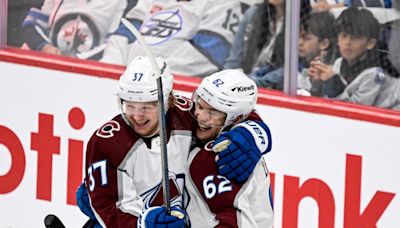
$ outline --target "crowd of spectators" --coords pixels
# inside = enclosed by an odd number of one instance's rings
[[[132,33],[119,21],[122,17],[127,18],[142,34],[155,55],[163,57],[169,63],[172,72],[179,75],[203,77],[222,69],[241,69],[261,87],[279,90],[283,89],[285,34],[285,0],[147,0],[71,1],[41,0],[31,1],[19,0],[9,5],[8,28],[8,45],[54,54],[70,56],[83,59],[92,59],[108,63],[127,65],[136,55],[143,55],[143,50]],[[400,43],[400,4],[398,0],[362,0],[302,0],[300,17],[298,90],[298,95],[315,96],[392,109],[400,109]]]

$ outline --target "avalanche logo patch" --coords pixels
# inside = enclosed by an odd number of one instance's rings
[[[162,182],[160,182],[160,183],[140,195],[142,198],[144,202],[146,210],[148,207],[160,206],[164,204],[163,195]],[[174,205],[181,205],[182,203],[181,199],[182,193],[180,190],[180,187],[177,180],[177,176],[174,173],[170,172],[169,175],[169,180],[170,194],[171,204]]]
[[[140,31],[149,45],[158,45],[163,43],[167,41],[176,35],[182,28],[182,17],[180,14],[179,9],[175,11],[162,11],[158,12],[152,16],[146,21],[142,25],[140,28]]]
[[[97,130],[96,134],[98,137],[105,138],[110,138],[114,136],[114,131],[118,131],[120,130],[120,126],[118,122],[111,120],[113,121],[110,121]]]

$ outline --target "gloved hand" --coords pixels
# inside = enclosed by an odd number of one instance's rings
[[[167,213],[167,209],[164,207],[151,207],[146,210],[139,218],[138,223],[138,228],[184,228],[185,222],[186,212],[179,208],[175,206],[171,208],[171,215]]]
[[[91,222],[90,221],[91,227],[97,228],[101,228],[102,227],[97,220],[94,214],[90,205],[89,198],[89,194],[88,196],[87,190],[84,183],[82,183],[78,188],[76,192],[77,205],[82,212],[90,218]]]
[[[252,173],[255,167],[262,155],[270,151],[272,144],[270,131],[267,125],[261,121],[246,121],[236,125],[229,131],[222,133],[215,141],[212,149],[219,154],[217,154],[217,161],[216,163],[219,169],[219,173],[231,180],[235,180],[240,183],[242,183],[246,181]]]

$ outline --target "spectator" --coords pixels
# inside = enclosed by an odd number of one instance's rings
[[[309,95],[320,96],[322,84],[321,81],[316,78],[310,78],[308,72],[308,68],[311,61],[316,60],[331,65],[338,56],[338,52],[336,46],[336,42],[337,32],[326,24],[334,25],[335,20],[334,16],[328,11],[323,11],[321,12],[314,12],[302,19],[300,27],[299,48],[300,63],[302,70],[298,82],[301,95]]]
[[[86,57],[92,57],[89,52],[103,43],[108,32],[116,29],[123,12],[127,5],[126,1],[113,0],[109,1],[67,1],[45,0],[41,7],[35,7],[31,8],[23,23],[20,36],[23,42],[25,42],[29,49],[36,50],[51,54],[74,56],[84,53],[90,54]]]
[[[185,1],[171,0],[162,1],[144,0],[138,2],[137,6],[127,13],[126,17],[137,27],[144,37],[155,55],[162,57],[170,64],[172,73],[191,76],[205,76],[221,69],[224,62],[229,52],[233,38],[240,20],[242,16],[240,4],[240,0],[232,0],[230,1],[222,0]],[[135,42],[135,37],[127,30],[125,26],[121,25],[115,33],[109,37],[102,61],[103,62],[126,65],[132,59],[136,56],[143,54],[143,49],[138,42]]]
[[[342,13],[336,21],[336,25],[339,33],[338,38],[338,45],[342,57],[336,60],[332,66],[316,61],[312,62],[309,72],[312,77],[319,77],[325,84],[323,95],[340,100],[359,104],[370,105],[386,108],[400,109],[400,81],[385,73],[382,67],[375,49],[380,31],[380,24],[369,10],[350,7],[342,12]]]

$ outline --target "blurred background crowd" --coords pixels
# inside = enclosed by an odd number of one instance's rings
[[[190,77],[203,77],[222,69],[241,69],[262,88],[282,90],[284,84],[285,44],[285,14],[288,4],[300,6],[300,15],[298,19],[298,40],[298,73],[290,77],[296,77],[298,95],[307,96],[315,96],[396,110],[400,110],[400,0],[296,0],[290,1],[278,0],[95,0],[8,0],[8,11],[7,44],[15,47],[57,55],[61,55],[113,64],[127,65],[135,56],[145,54],[133,35],[121,22],[121,18],[126,18],[141,32],[155,55],[163,57],[169,64],[173,73]]]

